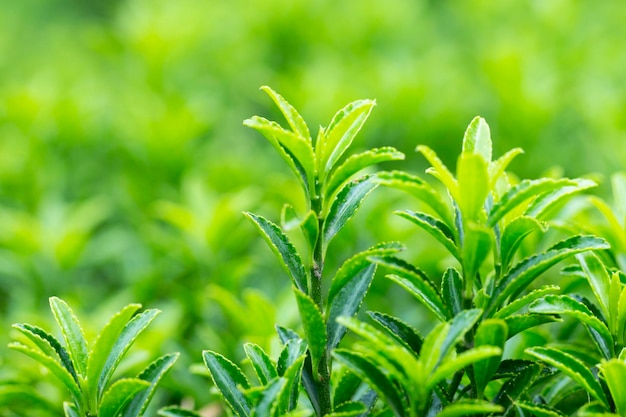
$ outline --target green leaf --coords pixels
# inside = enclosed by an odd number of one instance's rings
[[[389,406],[396,416],[405,416],[406,412],[403,400],[404,393],[391,379],[390,375],[383,372],[368,358],[364,354],[342,349],[337,349],[333,351],[333,357],[340,362],[366,382],[372,389],[376,391],[380,398],[384,399],[385,403]]]
[[[302,260],[295,247],[284,233],[280,229],[277,225],[263,217],[252,213],[246,212],[245,214],[255,225],[261,233],[274,253],[279,259],[297,288],[306,293],[308,292],[307,275]]]
[[[319,172],[329,173],[337,161],[345,152],[351,144],[354,138],[365,122],[375,104],[374,100],[358,100],[349,104],[335,114],[325,132],[325,140],[316,146],[322,146],[322,159],[319,163]]]
[[[158,410],[157,415],[163,417],[202,417],[194,411],[186,409],[181,408],[177,406],[168,406]]]
[[[364,404],[360,402],[353,401],[351,402],[344,403],[334,409],[333,412],[326,415],[328,417],[350,417],[359,416],[367,413],[367,409]]]
[[[432,167],[427,170],[426,172],[434,176],[443,183],[443,184],[448,190],[454,200],[458,200],[459,187],[456,180],[452,174],[439,158],[433,150],[426,146],[421,145],[416,148],[418,152],[422,153],[431,165]]]
[[[482,212],[489,190],[489,179],[487,161],[485,161],[481,155],[475,154],[462,154],[459,158],[457,164],[457,174],[458,188],[459,192],[456,201],[462,213],[464,222],[480,222]]]
[[[249,383],[240,369],[233,363],[220,354],[206,350],[203,353],[203,360],[209,371],[215,385],[220,391],[225,400],[237,416],[242,417],[246,417],[250,415],[251,406],[239,388],[246,389],[250,387]]]
[[[614,358],[610,360],[602,363],[598,366],[603,375],[610,392],[618,414],[621,416],[626,416],[626,387],[624,383],[626,380],[626,363],[620,359]]]
[[[524,238],[535,231],[547,231],[546,227],[537,220],[531,217],[523,216],[514,219],[504,227],[500,241],[500,255],[502,270],[507,271],[514,257],[515,253],[521,244]]]
[[[456,344],[460,342],[468,331],[476,324],[482,313],[482,309],[469,309],[463,311],[456,315],[453,319],[449,321],[449,329],[445,339],[439,350],[437,363],[440,363],[452,350]]]
[[[50,297],[49,301],[52,312],[65,340],[68,352],[77,373],[82,376],[86,376],[86,370],[88,355],[88,350],[84,335],[77,318],[76,317],[69,306],[62,300],[56,297]]]
[[[141,308],[141,304],[130,304],[115,314],[103,328],[97,338],[90,353],[87,365],[87,377],[89,392],[89,397],[92,404],[96,404],[99,390],[98,384],[92,382],[98,381],[103,371],[103,368],[107,360],[112,353],[113,348],[124,327],[135,313]]]
[[[116,340],[103,367],[98,380],[98,398],[101,398],[104,391],[117,366],[125,354],[135,341],[141,332],[143,332],[160,311],[155,309],[148,309],[133,317],[126,325]]]
[[[280,353],[277,365],[277,371],[279,376],[284,376],[286,372],[292,365],[298,361],[301,356],[305,354],[307,346],[301,338],[294,339],[296,338],[288,340],[284,345]]]
[[[525,213],[527,216],[539,218],[543,218],[554,209],[559,207],[561,205],[569,198],[578,193],[590,188],[596,187],[597,185],[594,181],[586,179],[573,179],[574,185],[564,186],[552,192],[542,194],[532,201]]]
[[[595,331],[600,339],[594,337],[594,341],[597,343],[600,350],[607,359],[615,356],[613,338],[604,322],[594,316],[592,312],[582,303],[566,295],[547,295],[544,298],[533,303],[529,308],[531,312],[547,314],[556,314],[573,317]]]
[[[20,343],[13,342],[9,344],[9,348],[10,348],[23,353],[37,361],[46,368],[66,386],[77,404],[82,404],[82,397],[80,389],[70,372],[66,369],[57,361],[53,358]]]
[[[449,313],[447,318],[450,319],[459,313],[463,310],[462,301],[463,284],[462,279],[458,271],[453,267],[449,267],[444,274],[441,283],[441,295]]]
[[[122,415],[122,417],[141,417],[145,412],[156,391],[157,386],[163,377],[175,363],[180,354],[176,353],[163,356],[154,361],[143,371],[139,374],[137,378],[150,384],[148,388],[138,393],[132,400]]]
[[[452,404],[445,407],[442,411],[437,414],[437,417],[456,417],[471,416],[483,414],[500,413],[504,409],[500,406],[486,401],[478,400],[459,400]]]
[[[508,338],[508,326],[503,320],[497,319],[487,319],[480,323],[477,329],[474,341],[474,346],[478,347],[485,346],[492,346],[503,350],[505,343]],[[482,397],[485,388],[499,367],[502,358],[501,354],[474,363],[474,378],[479,398]]]
[[[487,221],[487,225],[492,227],[509,212],[522,203],[532,198],[534,198],[543,194],[552,192],[563,187],[576,185],[576,181],[569,179],[562,179],[542,178],[537,180],[524,180],[512,188],[505,194],[501,198],[493,207],[490,213]]]
[[[64,401],[63,405],[64,413],[66,417],[81,417],[81,416],[78,410],[75,405]]]
[[[300,388],[300,382],[305,361],[310,356],[304,352],[292,362],[290,366],[286,369],[282,376],[286,382],[279,392],[277,401],[275,402],[274,415],[281,416],[288,412],[294,410],[297,406],[299,398]]]
[[[326,248],[330,242],[334,237],[354,215],[364,200],[378,185],[375,175],[366,175],[349,182],[341,189],[331,204],[323,226],[324,244]]]
[[[380,184],[401,190],[411,195],[432,208],[435,212],[449,228],[455,223],[449,207],[444,201],[436,190],[429,184],[420,178],[402,171],[392,171],[390,172],[381,172],[377,174]]]
[[[258,401],[252,411],[251,416],[254,417],[271,417],[275,414],[272,411],[275,406],[275,403],[280,392],[286,382],[284,378],[276,378],[268,383],[264,388],[260,395]]]
[[[387,161],[404,160],[404,154],[391,147],[385,147],[368,150],[362,153],[356,154],[351,156],[331,174],[326,185],[324,194],[327,199],[331,198],[338,189],[343,186],[346,181],[363,169],[372,165]]]
[[[510,150],[502,156],[495,161],[492,162],[489,167],[489,173],[491,182],[490,189],[494,187],[500,177],[505,171],[508,166],[513,159],[520,154],[525,152],[520,148],[515,148]]]
[[[493,403],[503,406],[505,410],[504,415],[508,415],[509,410],[514,404],[532,385],[538,376],[541,368],[539,365],[525,361],[514,361],[521,365],[515,369],[512,376],[502,386],[499,391],[493,399]]]
[[[624,345],[624,342],[626,339],[626,287],[623,287],[620,293],[618,304],[617,313],[617,334],[620,344]]]
[[[607,406],[608,402],[600,384],[595,378],[590,369],[583,363],[571,355],[556,349],[547,347],[536,346],[536,347],[527,348],[525,352],[556,368],[560,371],[568,376],[580,385],[592,396]]]
[[[136,394],[146,389],[150,386],[149,382],[131,378],[119,380],[112,384],[110,388],[103,395],[98,411],[98,417],[117,417]]]
[[[471,122],[465,132],[462,147],[462,152],[465,153],[480,155],[486,163],[491,162],[492,154],[492,144],[489,127],[485,120],[482,117],[476,116]]]
[[[343,370],[337,381],[334,385],[333,400],[333,404],[338,405],[351,401],[357,390],[361,385],[361,379],[353,372],[349,370]]]
[[[453,374],[462,369],[477,362],[485,360],[488,358],[501,357],[502,351],[500,348],[491,346],[479,346],[461,353],[451,358],[447,359],[439,365],[428,379],[427,386],[428,390],[432,389],[437,384],[443,380],[452,376]]]
[[[531,313],[524,313],[526,314],[512,315],[508,316],[504,319],[508,327],[508,337],[510,338],[530,328],[549,323],[562,321],[558,318],[551,315]]]
[[[608,248],[608,244],[602,239],[592,236],[573,236],[558,243],[546,251],[523,260],[509,270],[505,276],[498,282],[491,299],[485,317],[489,317],[494,311],[498,307],[511,295],[519,292],[525,288],[536,278],[552,266],[570,256],[586,251],[604,249]]]
[[[475,278],[482,264],[483,264],[490,252],[492,244],[492,232],[483,226],[475,223],[469,223],[466,228],[462,251],[462,256],[464,271],[466,297],[471,295]]]
[[[419,354],[423,343],[423,339],[415,329],[398,318],[379,312],[368,312],[369,316],[383,327],[387,332],[391,336],[406,347],[410,351],[414,352],[417,358]]]
[[[440,321],[445,321],[447,317],[446,311],[446,307],[433,282],[428,278],[424,272],[403,260],[395,257],[383,257],[379,258],[374,258],[375,262],[379,265],[390,268],[398,273],[385,276],[398,284],[422,303],[438,317]]]
[[[576,257],[580,264],[590,286],[599,304],[604,317],[609,323],[614,315],[610,309],[611,279],[605,267],[596,255],[590,252],[588,253],[578,254]]]
[[[494,314],[494,318],[506,318],[521,309],[529,305],[534,301],[539,299],[549,294],[560,292],[560,287],[553,285],[546,285],[534,290],[527,294],[512,301]]]
[[[262,385],[266,385],[271,380],[279,376],[274,364],[269,357],[261,347],[252,343],[244,343],[244,349],[248,358],[251,362],[258,378]]]
[[[415,212],[407,210],[393,212],[398,215],[410,221],[423,229],[436,239],[458,260],[460,259],[456,244],[456,239],[451,229],[443,222],[425,213]]]
[[[27,324],[14,324],[12,327],[16,329],[26,336],[30,340],[46,355],[52,358],[58,357],[60,360],[63,366],[72,376],[77,383],[79,380],[69,355],[65,349],[55,337],[51,335],[41,328]]]
[[[294,290],[302,323],[312,360],[314,374],[317,378],[317,373],[320,360],[325,356],[326,352],[327,337],[326,328],[326,324],[321,312],[316,304],[309,296],[294,288]]]
[[[520,408],[529,412],[532,416],[539,417],[566,417],[566,415],[555,409],[539,403],[534,403],[526,401],[520,401],[516,403]]]
[[[282,149],[292,160],[305,186],[305,191],[315,192],[315,155],[310,141],[296,133],[284,129],[278,124],[258,116],[254,116],[244,121],[244,125],[252,128],[258,131],[262,134],[278,149]]]
[[[286,101],[283,97],[267,86],[262,86],[260,89],[267,93],[277,106],[294,132],[311,142],[311,138],[309,130],[304,120],[294,107]]]
[[[311,209],[306,215],[302,221],[300,226],[305,237],[309,245],[310,250],[313,251],[314,250],[319,233],[319,221],[316,213]]]

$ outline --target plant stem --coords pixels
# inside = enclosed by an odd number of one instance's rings
[[[324,249],[323,230],[324,218],[321,213],[323,207],[321,198],[317,198],[311,201],[311,206],[318,216],[318,234],[313,252],[311,270],[311,285],[310,296],[324,315],[324,302],[322,294],[322,276],[324,265],[325,252]],[[319,363],[317,371],[318,377],[314,380],[317,386],[320,417],[329,414],[332,410],[330,391],[330,368],[329,360],[330,352],[326,350]]]

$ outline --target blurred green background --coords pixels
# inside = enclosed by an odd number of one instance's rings
[[[8,343],[10,323],[29,321],[51,326],[46,299],[53,294],[65,298],[96,331],[109,314],[132,300],[165,310],[149,340],[151,349],[184,351],[179,378],[171,378],[171,399],[179,401],[185,391],[199,406],[209,401],[208,381],[185,376],[186,366],[200,360],[200,349],[209,348],[236,355],[242,340],[271,344],[272,320],[288,323],[294,312],[286,277],[240,211],[253,210],[277,221],[282,203],[301,204],[295,180],[260,135],[242,126],[242,120],[255,114],[279,120],[279,115],[258,87],[269,84],[300,110],[314,132],[317,125],[327,125],[335,111],[355,98],[376,98],[378,104],[354,147],[394,146],[407,154],[407,161],[387,167],[421,174],[427,165],[413,150],[417,144],[428,144],[453,167],[465,127],[475,115],[483,115],[491,126],[496,156],[515,146],[527,151],[511,167],[521,177],[533,178],[556,166],[568,177],[595,172],[606,175],[624,168],[626,157],[626,8],[621,1],[509,1],[379,0],[311,1],[175,0],[5,0],[0,11],[0,318],[0,346]],[[408,240],[415,231],[389,214],[400,196],[384,192],[371,201],[337,243],[329,264],[334,266],[352,252],[384,239]],[[420,263],[436,269],[438,262],[427,249],[414,248],[425,255]],[[375,285],[372,299],[393,289]],[[250,315],[269,319],[246,323]],[[4,360],[3,373],[15,376],[8,366]]]

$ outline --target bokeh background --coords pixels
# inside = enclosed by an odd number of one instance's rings
[[[133,300],[164,311],[144,343],[147,352],[184,352],[162,401],[189,401],[200,407],[212,401],[207,379],[186,372],[200,357],[200,350],[210,348],[238,357],[242,340],[271,346],[274,320],[286,325],[294,317],[287,279],[241,211],[255,211],[277,221],[283,203],[301,204],[296,181],[260,135],[242,126],[242,120],[255,114],[278,119],[280,115],[258,87],[269,84],[299,109],[315,133],[317,125],[327,125],[335,111],[356,98],[375,98],[378,104],[355,144],[355,149],[393,145],[408,155],[404,162],[384,167],[422,173],[426,162],[413,151],[419,143],[432,147],[453,168],[465,127],[476,114],[486,118],[491,127],[496,156],[516,146],[526,150],[510,167],[520,177],[534,178],[549,170],[569,177],[594,173],[600,179],[625,168],[626,158],[626,8],[621,1],[492,1],[398,0],[290,1],[268,0],[4,0],[0,14],[0,346],[10,340],[10,323],[28,321],[53,328],[46,301],[50,295],[61,296],[73,305],[89,333],[95,333],[111,313]],[[391,208],[408,200],[385,190],[373,198],[335,244],[329,270],[351,253],[381,240],[397,239],[408,242],[417,231],[392,218]],[[3,380],[36,378],[24,370],[31,365],[0,347]],[[414,239],[414,254],[427,269],[437,270],[436,250]],[[370,304],[380,304],[394,290],[381,283],[374,286]],[[387,307],[406,316],[410,308],[401,301]],[[609,188],[601,183],[598,193],[607,193]]]

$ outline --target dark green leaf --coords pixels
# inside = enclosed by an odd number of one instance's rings
[[[279,259],[297,288],[306,293],[308,292],[307,275],[302,260],[295,247],[284,233],[280,229],[277,225],[261,216],[246,212],[245,215],[253,221],[269,245],[272,250]]]
[[[530,292],[524,296],[513,300],[494,314],[494,318],[506,318],[521,309],[529,305],[534,301],[543,297],[546,295],[555,293],[561,290],[557,285],[546,285]]]
[[[340,376],[337,383],[336,383],[333,395],[333,404],[338,405],[351,401],[356,393],[358,388],[361,386],[361,379],[353,372],[349,370],[344,370]]]
[[[283,376],[289,367],[295,363],[306,351],[307,346],[302,339],[289,339],[284,345],[279,357],[277,365],[277,371],[279,376]]]
[[[458,271],[453,267],[449,267],[444,274],[441,283],[441,290],[442,298],[449,312],[448,317],[450,319],[463,310],[462,301],[463,284],[462,279]]]
[[[78,320],[68,305],[62,300],[56,297],[51,297],[49,300],[51,309],[59,327],[65,340],[68,352],[77,373],[82,376],[86,376],[86,371],[88,356],[88,347]]]
[[[561,321],[560,319],[554,316],[545,314],[525,313],[526,314],[510,315],[504,319],[508,327],[508,337],[510,338],[528,329],[539,325]]]
[[[519,369],[509,380],[504,383],[494,398],[492,402],[501,406],[505,409],[505,413],[502,415],[508,415],[509,411],[514,404],[532,385],[540,373],[540,366],[532,363]]]
[[[504,409],[500,406],[486,401],[476,400],[461,400],[445,407],[436,417],[456,417],[471,416],[483,414],[500,413]]]
[[[168,406],[158,410],[157,415],[163,417],[202,417],[194,411],[186,409],[181,408],[177,406]]]
[[[462,352],[452,357],[448,358],[437,366],[437,367],[428,379],[427,385],[427,389],[430,390],[434,388],[436,384],[447,378],[449,378],[457,372],[473,364],[495,357],[501,357],[502,351],[500,348],[491,346],[479,346]]]
[[[478,309],[468,309],[470,310],[465,310],[456,315],[453,319],[448,322],[450,327],[438,355],[438,364],[442,360],[449,354],[456,344],[460,342],[468,331],[474,326],[482,314],[482,310]]]
[[[264,388],[257,403],[252,411],[251,416],[254,417],[271,417],[274,415],[273,410],[276,404],[275,403],[280,392],[286,382],[284,378],[276,378],[268,383]]]
[[[150,386],[149,382],[133,378],[134,379],[121,379],[112,384],[110,388],[103,394],[98,410],[98,417],[118,417],[122,411],[135,395],[146,389]]]
[[[271,380],[277,377],[278,375],[276,368],[274,364],[269,357],[261,347],[255,344],[249,343],[245,343],[244,349],[248,358],[251,362],[258,378],[262,385],[266,385]]]
[[[342,188],[332,202],[323,226],[324,244],[326,248],[330,242],[336,235],[354,215],[364,200],[378,185],[376,177],[372,175],[366,175],[349,182]]]
[[[294,290],[304,331],[311,355],[314,373],[314,376],[317,376],[317,371],[320,360],[326,355],[326,347],[327,341],[326,324],[321,312],[313,300],[295,287]]]
[[[440,242],[456,259],[460,260],[460,257],[457,248],[454,235],[451,229],[443,222],[425,213],[418,213],[408,210],[398,211],[393,213],[408,220],[423,229]]]
[[[566,415],[555,409],[542,404],[537,403],[533,403],[526,401],[520,401],[516,403],[520,408],[529,412],[532,416],[537,417],[566,417]]]
[[[280,110],[293,131],[311,143],[311,138],[309,130],[304,120],[294,107],[286,101],[283,97],[268,86],[262,86],[261,90],[268,94]]]
[[[250,415],[251,407],[239,387],[243,389],[248,389],[250,385],[241,370],[233,363],[221,355],[215,352],[205,350],[203,353],[204,362],[210,372],[215,385],[220,391],[228,404],[238,417],[246,417]]]
[[[491,299],[486,314],[488,318],[495,310],[499,306],[511,295],[524,289],[537,277],[552,266],[570,256],[586,251],[604,249],[608,248],[608,244],[603,239],[592,236],[573,236],[558,243],[546,251],[523,260],[516,265],[498,282]]]
[[[334,408],[333,412],[327,415],[327,417],[350,417],[359,416],[365,413],[367,413],[367,409],[363,403],[354,401],[356,402],[349,402],[341,404],[339,407]]]
[[[469,223],[464,231],[465,236],[463,242],[462,257],[464,268],[464,275],[466,291],[472,288],[474,280],[481,266],[489,254],[492,244],[492,232],[483,226],[473,223]]]
[[[505,342],[508,338],[508,326],[503,320],[497,319],[487,319],[480,323],[477,329],[474,341],[474,346],[478,347],[483,346],[493,346],[503,350]],[[479,398],[481,398],[485,388],[499,367],[502,357],[503,356],[499,355],[474,363],[474,378]]]
[[[300,382],[304,363],[306,358],[310,358],[310,355],[304,353],[294,360],[294,361],[283,374],[283,378],[286,382],[279,392],[275,407],[275,413],[277,416],[281,416],[295,409],[298,403],[300,390]]]
[[[370,317],[381,325],[387,332],[389,334],[400,343],[404,344],[407,349],[414,352],[417,358],[419,354],[423,343],[423,339],[416,330],[404,322],[397,318],[383,313],[375,312],[369,312]]]

